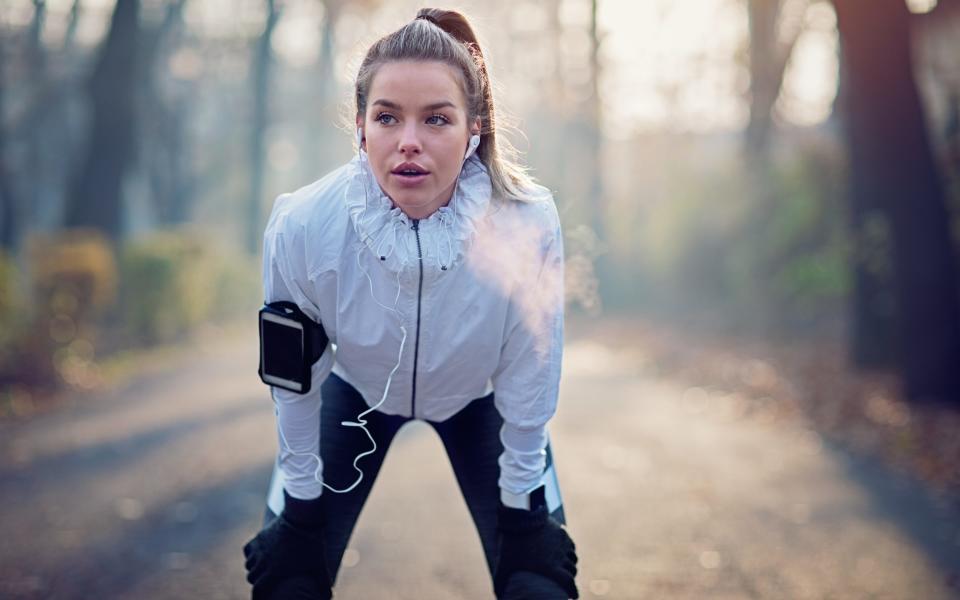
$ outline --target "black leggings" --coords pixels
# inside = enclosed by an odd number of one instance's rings
[[[492,575],[497,555],[497,510],[500,495],[498,459],[503,449],[499,436],[502,418],[495,407],[492,393],[472,401],[458,413],[443,422],[427,421],[439,434],[451,463],[459,486],[479,535],[489,571]],[[366,415],[367,429],[376,441],[378,451],[363,458],[361,466],[365,476],[351,492],[341,494],[323,490],[326,497],[327,521],[324,532],[328,569],[335,581],[350,537],[392,441],[398,431],[410,418],[373,411]],[[344,420],[353,420],[368,407],[358,392],[334,373],[322,385],[320,452],[325,482],[346,482],[355,480],[357,474],[352,464],[356,455],[369,449],[370,443],[364,432],[339,425]],[[562,588],[551,580],[533,573],[519,571],[510,580],[504,598],[532,600],[554,600],[569,598]],[[264,527],[277,516],[267,507],[264,518]]]

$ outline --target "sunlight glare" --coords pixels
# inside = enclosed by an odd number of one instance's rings
[[[907,0],[906,3],[909,9],[912,13],[919,14],[927,13],[933,10],[938,4],[938,0]]]
[[[304,4],[299,3],[291,5],[281,13],[281,17],[271,40],[271,46],[279,58],[294,67],[307,67],[318,59],[321,42],[321,28],[324,17],[322,3],[316,3]]]
[[[811,126],[822,122],[830,116],[836,95],[839,73],[838,48],[835,13],[828,3],[814,3],[807,10],[804,29],[796,43],[785,71],[781,92],[775,108],[778,116],[796,125]]]
[[[649,0],[642,2],[601,2],[598,18],[602,37],[602,53],[606,62],[601,83],[604,94],[604,130],[612,138],[629,137],[638,131],[666,130],[700,132],[737,130],[745,125],[749,110],[746,100],[748,76],[743,55],[748,43],[747,15],[744,3],[725,0],[702,0],[679,3],[666,0]],[[777,117],[792,123],[805,126],[818,124],[829,116],[836,93],[837,79],[837,37],[832,8],[825,2],[816,2],[805,8],[802,3],[792,2],[782,24],[784,28],[804,27],[785,74],[784,89],[777,107]]]
[[[614,137],[630,136],[636,130],[664,129],[697,130],[731,129],[742,125],[746,116],[737,93],[737,66],[735,60],[737,49],[746,34],[746,16],[742,6],[722,0],[703,0],[680,3],[663,0],[651,0],[646,2],[617,2],[601,3],[598,18],[604,36],[603,55],[607,62],[603,85],[607,97],[605,130]]]

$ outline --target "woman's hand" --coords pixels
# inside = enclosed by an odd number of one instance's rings
[[[312,600],[328,600],[332,597],[331,580],[326,565],[325,550],[322,533],[324,520],[321,499],[304,501],[289,497],[284,489],[286,505],[282,513],[243,547],[246,560],[247,581],[253,585],[253,600],[265,600],[273,598],[300,598]]]
[[[577,557],[574,543],[561,524],[548,515],[546,507],[541,506],[533,510],[516,509],[499,505],[500,549],[494,576],[495,591],[498,598],[502,597],[511,575],[518,571],[527,571],[542,575],[556,582],[574,599],[579,597],[575,581]]]

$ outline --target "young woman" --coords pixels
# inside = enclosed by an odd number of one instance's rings
[[[392,439],[403,424],[417,418],[431,424],[442,440],[480,538],[497,598],[577,598],[575,547],[565,528],[546,426],[556,410],[563,336],[563,247],[558,215],[550,193],[511,161],[497,130],[490,84],[480,48],[465,16],[453,11],[422,9],[414,20],[376,42],[368,51],[355,81],[357,157],[318,181],[277,199],[264,236],[264,284],[266,304],[286,305],[323,329],[329,341],[308,371],[309,392],[273,385],[280,448],[262,530],[243,547],[254,598],[330,598],[343,553]]]

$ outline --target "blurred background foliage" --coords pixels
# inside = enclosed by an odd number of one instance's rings
[[[211,245],[197,232],[175,231],[159,231],[143,237],[125,247],[122,255],[121,272],[124,283],[121,300],[126,335],[132,340],[139,340],[146,344],[173,341],[206,322],[213,322],[245,317],[258,308],[257,295],[259,276],[249,261]]]
[[[568,296],[571,315],[627,315],[787,340],[805,335],[848,338],[852,365],[912,371],[904,356],[916,348],[903,334],[920,310],[944,343],[927,344],[944,365],[957,357],[956,245],[960,235],[960,10],[955,0],[880,0],[874,25],[852,0],[640,0],[495,0],[453,3],[475,24],[491,69],[502,124],[538,179],[555,191],[567,238]],[[18,389],[96,386],[99,360],[126,348],[176,342],[206,324],[250,321],[260,300],[259,246],[266,215],[276,195],[308,184],[351,157],[351,81],[366,46],[411,18],[421,3],[324,0],[6,0],[0,7],[0,391],[9,406]],[[943,193],[857,174],[892,172],[921,146],[928,151]],[[875,39],[856,36],[873,28],[907,64],[887,70],[896,76],[893,113],[861,111],[885,83],[868,67],[890,63]],[[894,243],[899,232],[917,225],[921,238],[940,239],[929,224],[939,221],[949,243],[897,262],[916,236]],[[938,205],[929,220],[910,226],[894,205],[880,200],[887,189],[905,206]],[[883,127],[912,106],[910,92],[918,99],[919,139]],[[914,377],[916,395],[957,395],[941,372]],[[936,309],[912,306],[905,291],[946,300]],[[906,278],[924,264],[943,289]],[[889,161],[868,152],[874,146],[888,149]],[[903,168],[928,180],[927,172],[915,165]],[[849,115],[874,119],[862,127]]]

